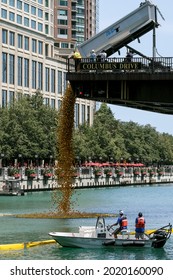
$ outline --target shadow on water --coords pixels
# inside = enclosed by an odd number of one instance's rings
[[[149,248],[119,248],[113,249],[115,248],[110,248],[96,249],[98,250],[92,249],[70,248],[62,248],[54,246],[52,246],[51,250],[51,256],[55,259],[64,259],[71,260],[69,259],[78,260],[169,260],[169,253],[168,255],[164,248],[159,249]]]
[[[96,249],[98,250],[92,249],[70,248],[63,248],[56,244],[52,244],[50,245],[40,246],[22,250],[18,251],[0,251],[0,259],[3,260],[7,259],[14,260],[29,260],[33,259],[33,255],[35,260],[43,259],[52,260],[93,260],[170,260],[169,253],[163,248],[159,249],[149,248],[119,248],[114,249],[112,248]]]

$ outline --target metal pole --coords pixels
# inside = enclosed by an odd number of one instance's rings
[[[154,24],[153,31],[153,61],[156,56],[156,29]]]

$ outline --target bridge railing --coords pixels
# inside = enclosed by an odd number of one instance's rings
[[[150,58],[148,57],[144,58],[138,57],[134,57],[131,59],[126,58],[122,57],[124,58],[108,58],[104,61],[97,59],[94,61],[89,58],[82,58],[74,61],[74,59],[72,58],[67,59],[67,71],[70,72],[84,72],[88,73],[93,72],[105,72],[126,73],[127,71],[132,73],[141,72],[151,73],[160,72],[168,72],[173,71],[173,57],[160,57]]]

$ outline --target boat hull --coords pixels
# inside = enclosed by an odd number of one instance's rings
[[[111,227],[109,226],[106,227],[104,217],[98,217],[96,222],[96,226],[79,226],[79,232],[50,232],[49,235],[58,243],[62,246],[65,247],[88,248],[96,248],[119,247],[150,247],[159,248],[163,247],[167,240],[170,238],[172,230],[172,226],[173,225],[169,224],[161,228],[156,230],[149,235],[145,234],[145,239],[136,239],[134,235],[133,235],[126,229],[122,230],[115,238],[113,233],[110,232]]]
[[[98,248],[117,247],[152,247],[152,241],[150,240],[140,240],[130,239],[126,239],[118,238],[120,239],[108,238],[99,238],[93,237],[95,238],[85,237],[66,236],[50,233],[49,233],[56,242],[60,245],[64,247],[86,248]]]

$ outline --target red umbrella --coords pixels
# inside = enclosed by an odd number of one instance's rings
[[[142,163],[133,163],[132,166],[135,167],[141,167],[146,166]]]
[[[106,163],[102,163],[101,166],[104,167],[108,167],[112,165],[108,162],[104,162]]]
[[[90,167],[95,167],[93,166],[100,167],[101,165],[101,164],[97,162],[87,162],[83,164],[83,166]]]

